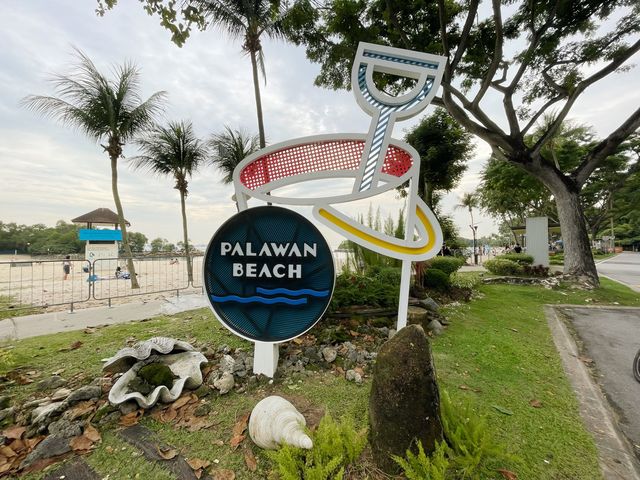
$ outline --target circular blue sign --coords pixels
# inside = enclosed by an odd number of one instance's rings
[[[335,282],[335,272],[332,254],[326,241],[317,228],[303,216],[286,208],[271,206],[262,206],[246,210],[235,215],[222,225],[211,240],[204,258],[204,283],[207,296],[214,311],[222,323],[238,335],[249,340],[269,342],[282,342],[296,337],[308,330],[322,317],[330,302]]]

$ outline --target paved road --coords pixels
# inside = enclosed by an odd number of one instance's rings
[[[640,252],[624,252],[610,259],[597,263],[597,269],[599,273],[618,281],[627,284],[636,291],[640,291]]]
[[[640,385],[633,376],[632,365],[634,357],[640,346],[640,308],[582,307],[564,307],[560,310],[569,318],[584,346],[584,356],[593,360],[595,365],[596,379],[601,386],[619,416],[620,428],[633,445],[636,455],[640,460]]]

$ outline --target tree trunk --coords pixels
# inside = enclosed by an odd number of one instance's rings
[[[128,242],[128,239],[125,220],[123,210],[118,191],[117,181],[118,177],[117,170],[117,156],[110,156],[111,162],[112,184],[112,191],[118,216],[118,220],[122,234],[124,251],[127,258],[127,268],[130,275],[131,282],[131,286],[134,290],[140,288],[137,279],[130,246]]]
[[[182,191],[180,191],[181,206],[183,229],[184,241],[184,245],[187,264],[188,277],[188,281],[193,285],[193,268],[189,249],[188,236],[187,223],[186,210],[185,193]]]
[[[543,162],[529,162],[519,165],[546,185],[553,194],[558,212],[558,219],[560,226],[564,250],[564,276],[569,279],[593,288],[599,287],[599,280],[593,257],[586,223],[580,199],[580,189],[573,182],[552,166]]]
[[[264,130],[262,109],[259,82],[258,68],[256,56],[256,52],[251,49],[250,54],[252,67],[254,90],[258,123],[259,137],[260,144],[260,148],[264,148],[266,145],[265,134]]]
[[[599,286],[599,280],[593,257],[589,238],[578,192],[572,192],[567,188],[563,191],[553,191],[557,207],[564,248],[564,275],[568,277],[585,283],[593,287]]]

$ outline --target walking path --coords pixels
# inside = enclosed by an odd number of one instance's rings
[[[0,341],[14,340],[56,333],[83,329],[92,326],[106,325],[146,319],[160,315],[169,315],[184,311],[200,308],[207,306],[206,298],[199,294],[191,294],[159,300],[144,301],[140,300],[129,303],[106,307],[107,306],[77,310],[73,313],[65,312],[54,312],[10,318],[0,321]]]

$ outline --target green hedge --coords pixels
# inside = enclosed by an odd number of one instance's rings
[[[356,305],[364,305],[383,308],[396,308],[398,304],[399,291],[401,272],[399,268],[372,268],[365,274],[346,272],[337,276],[335,287],[330,307],[333,311]]]
[[[449,275],[450,275],[460,269],[465,263],[463,259],[455,257],[443,256],[438,256],[428,261],[428,267],[439,270]]]
[[[514,261],[508,259],[502,258],[497,258],[485,261],[483,265],[490,272],[497,275],[519,275],[523,273],[523,267],[519,264]]]
[[[451,283],[449,276],[446,272],[435,268],[430,268],[425,271],[423,278],[423,286],[425,287],[443,291],[449,288]]]
[[[533,256],[522,253],[509,253],[497,256],[496,255],[495,259],[507,260],[515,262],[520,265],[532,265],[534,261]]]

